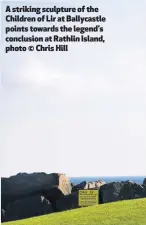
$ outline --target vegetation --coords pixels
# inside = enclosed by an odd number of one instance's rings
[[[3,223],[3,225],[146,225],[146,197],[145,199],[141,199],[124,201],[117,202],[100,205],[92,206],[84,208],[77,209],[64,212],[51,214],[43,216],[12,222]]]

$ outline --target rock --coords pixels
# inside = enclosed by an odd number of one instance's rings
[[[15,176],[11,176],[10,178],[2,178],[1,181],[1,200],[2,208],[6,210],[8,203],[13,202],[22,198],[29,196],[42,195],[46,197],[49,200],[54,203],[59,197],[63,195],[67,195],[71,193],[71,185],[69,179],[63,174],[51,173],[53,174],[40,173],[36,173],[30,174],[24,173],[20,174],[20,173]]]
[[[4,209],[1,209],[1,222],[5,222],[6,220],[5,216],[6,212]]]
[[[114,202],[120,200],[120,191],[124,183],[120,182],[122,183],[118,182],[111,182],[113,183],[109,183],[104,185],[100,187],[99,192],[99,204],[111,202]]]
[[[120,191],[120,196],[121,200],[135,199],[140,198],[146,197],[146,188],[143,186],[139,184],[135,183],[125,182],[123,186]]]
[[[74,183],[71,183],[71,186],[72,188],[76,186]]]
[[[79,190],[84,190],[88,188],[88,182],[86,181],[85,181],[81,182],[81,183],[76,185],[72,188],[72,192],[75,192]]]
[[[146,177],[143,182],[143,185],[146,185]]]
[[[104,181],[100,181],[90,182],[84,181],[82,182],[81,183],[77,185],[72,188],[72,192],[75,192],[79,190],[99,190],[100,187],[106,183]]]
[[[130,181],[127,181],[123,182],[115,182],[106,184],[102,186],[101,187],[99,190],[99,204],[105,203],[118,201],[121,200],[126,200],[131,199],[142,198],[146,197],[146,187],[145,185],[141,185]]]
[[[136,183],[130,180],[125,180],[127,181],[122,181],[122,183],[130,183],[132,184]]]
[[[88,188],[88,189],[99,190],[102,185],[106,184],[106,182],[104,181],[98,180],[100,181],[90,182],[89,181]]]
[[[52,207],[49,201],[47,201],[44,197],[40,196],[29,196],[27,197],[20,199],[22,200],[17,200],[12,203],[9,203],[6,210],[6,216],[5,220],[7,221],[11,221],[23,219],[27,218],[32,217],[38,216],[46,214],[51,213],[53,212]]]
[[[78,203],[78,192],[73,192],[75,193],[72,193],[69,195],[61,197],[58,201],[57,199],[56,205],[57,211],[63,211],[72,209],[79,208]]]

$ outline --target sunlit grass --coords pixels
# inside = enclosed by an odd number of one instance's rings
[[[123,201],[106,204],[99,205],[83,208],[57,213],[27,219],[18,221],[12,222],[3,223],[3,225],[146,225],[146,198],[142,199]]]

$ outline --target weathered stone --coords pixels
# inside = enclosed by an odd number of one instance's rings
[[[58,201],[57,199],[56,205],[57,211],[63,211],[72,209],[79,208],[78,201],[78,192],[73,192],[75,193],[71,193],[71,194],[66,196],[62,196]]]
[[[6,212],[5,221],[11,221],[23,219],[27,218],[32,217],[38,216],[46,214],[51,213],[53,212],[52,207],[49,201],[47,201],[44,197],[40,196],[30,196],[23,198],[19,200],[14,201],[13,203],[9,203],[7,207]]]
[[[146,177],[143,182],[144,185],[146,185]]]
[[[6,211],[3,209],[1,209],[1,222],[5,222],[6,221],[5,214],[6,216]]]
[[[88,182],[86,181],[85,181],[81,182],[81,183],[76,185],[76,186],[73,187],[72,192],[80,190],[84,190],[88,189]]]
[[[120,191],[120,196],[121,200],[124,200],[133,199],[146,197],[145,194],[146,188],[143,186],[136,183],[125,182],[123,186]]]
[[[55,201],[61,196],[63,195],[67,195],[71,193],[71,185],[69,179],[63,174],[51,173],[53,174],[40,173],[36,173],[30,174],[24,173],[22,174],[18,174],[9,178],[2,178],[1,181],[1,195],[2,208],[5,209],[8,203],[21,199],[23,197],[29,196],[42,195],[46,197],[49,200],[54,202]]]
[[[99,190],[100,187],[106,183],[104,181],[100,181],[90,182],[84,181],[82,182],[81,183],[77,185],[72,188],[72,192],[75,192],[79,190]]]
[[[142,198],[146,197],[146,187],[145,185],[141,185],[133,182],[127,181],[125,182],[119,182],[109,183],[102,186],[101,187],[99,190],[99,202],[100,204],[104,203],[113,202],[121,200],[126,200],[131,199]]]
[[[71,183],[71,187],[74,188],[76,185],[73,183]]]
[[[117,183],[115,182],[111,182],[113,183],[109,183],[104,185],[100,187],[99,192],[99,204],[105,203],[112,202],[120,200],[120,193],[121,187],[122,187],[124,183],[120,182],[122,183],[118,182]]]

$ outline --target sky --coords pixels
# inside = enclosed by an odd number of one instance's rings
[[[95,43],[81,44],[70,43],[68,52],[50,52],[16,53],[12,52],[7,54],[1,53],[1,59],[0,110],[1,176],[10,176],[22,172],[29,172],[64,173],[71,176],[146,176],[146,170],[146,87],[146,31],[145,26],[146,16],[145,12],[146,6],[146,0],[127,0],[119,1],[115,0],[94,0],[88,1],[80,2],[80,5],[91,5],[99,8],[101,14],[107,18],[107,22],[104,25],[104,34],[106,41],[104,44]],[[4,12],[5,6],[9,3],[2,3],[2,16],[1,18],[2,26],[1,34],[4,39],[4,28],[6,25],[4,21]],[[40,6],[61,4],[67,6],[68,2],[54,1],[47,1]],[[8,4],[14,7],[21,3],[21,1],[14,3],[12,1]],[[70,1],[70,7],[76,5],[78,1]],[[1,46],[4,46],[4,42],[1,42]],[[41,4],[37,1],[37,5]]]

